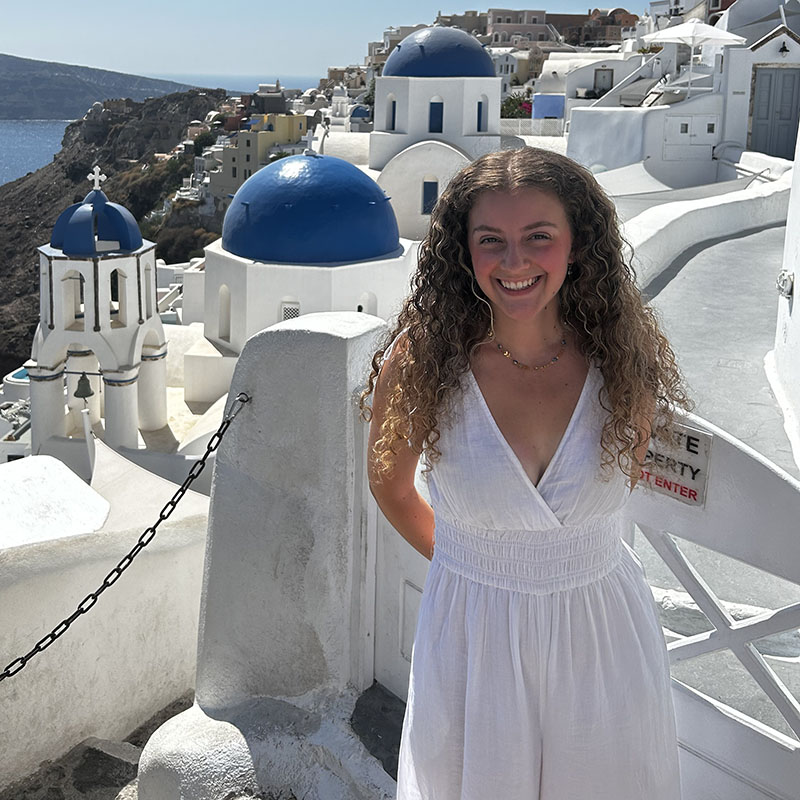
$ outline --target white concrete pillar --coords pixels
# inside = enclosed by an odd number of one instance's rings
[[[134,449],[138,447],[138,368],[113,372],[107,371],[103,375],[105,398],[105,443],[114,448],[126,447]]]
[[[363,464],[367,426],[359,420],[356,399],[384,322],[361,312],[310,314],[273,326],[248,340],[238,362],[230,390],[231,402],[240,390],[252,395],[229,429],[216,456],[201,611],[195,707],[167,722],[148,742],[139,765],[139,800],[210,800],[229,793],[322,797],[328,800],[363,797],[387,800],[396,794],[395,784],[354,735],[348,723],[359,690],[372,683],[372,671],[363,667],[373,651],[374,587],[367,578],[375,549],[362,541],[367,492]]]
[[[254,397],[218,451],[213,488],[198,661],[197,696],[201,705],[221,707],[251,695],[294,697],[326,684],[342,687],[355,679],[356,644],[350,618],[357,600],[352,582],[358,571],[353,552],[354,392],[365,380],[369,354],[382,323],[370,315],[342,312],[308,315],[274,326],[250,339],[236,366],[230,396],[244,390]],[[278,563],[282,566],[274,579],[264,580]]]
[[[97,358],[91,350],[71,351],[67,352],[67,362],[66,367],[67,403],[73,415],[73,423],[77,426],[82,427],[80,413],[88,407],[91,424],[95,424],[99,421],[101,414],[101,379],[98,373],[99,367]],[[82,373],[87,373],[89,384],[94,394],[85,403],[83,399],[75,398],[75,392]]]
[[[785,425],[792,447],[795,460],[800,466],[800,132],[798,132],[784,246],[783,262],[778,281],[783,290],[778,302],[777,328],[774,355],[774,371],[773,385],[784,412]]]
[[[143,353],[139,372],[138,393],[138,401],[139,429],[146,431],[157,430],[165,426],[168,420],[166,394],[166,384],[167,378],[166,363],[167,349],[165,344],[161,350],[151,353]]]
[[[55,369],[50,367],[40,367],[32,360],[25,364],[30,380],[31,417],[32,455],[38,454],[43,444],[52,436],[66,436],[66,416],[64,386],[64,369],[63,364]]]

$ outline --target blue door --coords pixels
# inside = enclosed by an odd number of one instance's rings
[[[756,77],[753,104],[752,129],[750,146],[752,150],[789,160],[793,160],[800,115],[800,68],[756,68]]]

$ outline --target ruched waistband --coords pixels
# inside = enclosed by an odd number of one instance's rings
[[[471,580],[499,588],[533,594],[547,594],[586,585],[602,578],[614,569],[620,561],[623,551],[618,517],[599,517],[581,525],[542,530],[484,530],[448,520],[437,514],[434,562]]]

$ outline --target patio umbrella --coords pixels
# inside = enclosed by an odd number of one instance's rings
[[[681,24],[661,30],[655,33],[646,35],[641,38],[648,44],[654,44],[668,42],[675,42],[688,45],[693,53],[694,47],[705,44],[722,45],[744,44],[747,39],[701,22],[695,18]],[[692,59],[690,56],[688,90],[691,90],[692,68]]]

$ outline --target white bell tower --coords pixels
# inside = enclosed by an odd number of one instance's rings
[[[66,209],[56,221],[50,243],[37,248],[40,254],[40,320],[34,340],[31,360],[26,365],[31,380],[32,446],[34,454],[55,449],[47,444],[54,437],[82,436],[80,413],[86,407],[96,432],[102,420],[106,444],[115,447],[138,447],[138,430],[156,430],[167,424],[166,399],[166,340],[157,310],[155,244],[142,239],[137,223],[128,210],[110,201],[99,187],[106,178],[96,166],[88,177],[94,187],[82,201]],[[76,387],[85,373],[92,391],[91,397],[75,397]],[[82,396],[87,386],[82,382]]]

